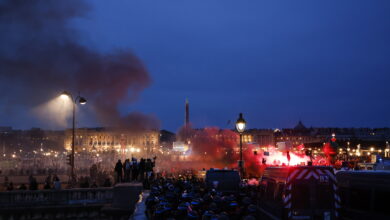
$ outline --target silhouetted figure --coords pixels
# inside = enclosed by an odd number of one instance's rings
[[[155,165],[156,156],[152,162],[152,160],[148,158],[145,165],[146,177],[148,179],[150,179],[153,173],[153,169]]]
[[[47,180],[44,185],[44,189],[46,190],[51,189],[51,186],[49,182]]]
[[[91,179],[95,181],[97,177],[98,171],[97,165],[95,164],[93,164],[90,169],[90,175]]]
[[[117,176],[116,178],[116,182],[122,182],[122,172],[123,166],[121,161],[120,158],[116,164],[115,169],[115,171]]]
[[[137,160],[136,158],[132,158],[132,179],[133,181],[137,181],[138,177],[138,165]]]
[[[46,183],[50,186],[52,183],[52,177],[51,172],[47,177],[45,181],[45,185]]]
[[[38,188],[38,184],[35,178],[31,175],[29,177],[29,190],[37,190]]]
[[[126,182],[130,182],[131,165],[131,164],[129,159],[126,159],[123,165],[124,177],[124,181]]]
[[[11,181],[7,186],[7,191],[11,191],[14,190],[13,182]]]
[[[96,182],[94,181],[91,186],[91,188],[97,188],[98,187]]]
[[[140,181],[142,182],[144,180],[145,168],[146,162],[144,158],[141,158],[139,165],[139,169]]]
[[[108,178],[106,178],[104,183],[103,186],[104,187],[111,187],[112,185],[111,180]]]
[[[60,190],[61,188],[61,182],[59,178],[55,175],[53,179],[53,183],[55,191],[56,190]]]
[[[90,186],[89,181],[87,177],[82,177],[80,180],[80,187],[83,188],[89,188]]]
[[[9,184],[9,178],[6,176],[4,176],[4,188],[7,188]]]
[[[20,185],[19,190],[27,190],[27,188],[25,184],[24,183]]]

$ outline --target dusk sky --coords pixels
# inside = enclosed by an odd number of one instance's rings
[[[83,45],[105,53],[129,48],[145,65],[150,75],[151,81],[134,103],[123,101],[119,108],[121,112],[137,111],[156,116],[161,122],[161,128],[176,131],[184,123],[184,104],[187,97],[190,104],[190,119],[194,127],[215,126],[232,129],[240,111],[244,114],[250,128],[277,128],[294,127],[300,119],[306,126],[321,127],[381,127],[390,126],[390,0],[378,1],[355,0],[341,1],[250,1],[224,0],[194,1],[173,0],[167,1],[128,1],[124,0],[110,1],[88,1],[92,7],[84,17],[73,19],[70,25],[78,30],[79,40]],[[31,127],[38,124],[22,110],[19,116],[7,117],[4,113],[0,113],[0,126]],[[92,118],[81,122],[78,126],[91,126],[96,125]],[[2,91],[1,105],[6,105],[4,98],[12,95]]]

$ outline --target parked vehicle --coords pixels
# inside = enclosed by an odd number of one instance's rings
[[[227,170],[211,169],[206,172],[206,176],[205,181],[208,187],[210,188],[214,188],[219,191],[226,192],[238,192],[241,180],[238,171],[234,170]]]
[[[266,212],[283,219],[336,219],[338,216],[338,212],[340,200],[337,191],[336,179],[332,167],[324,166],[288,166],[284,167],[267,167],[260,181],[260,187],[259,206]]]
[[[390,190],[390,171],[341,171],[336,173],[341,201],[341,216],[346,219],[390,219],[390,210],[389,206]]]

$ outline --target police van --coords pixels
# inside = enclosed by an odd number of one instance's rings
[[[341,171],[336,173],[341,201],[341,207],[340,214],[345,219],[390,219],[390,210],[389,206],[390,194],[390,171]]]
[[[236,192],[240,189],[239,188],[241,180],[238,171],[234,170],[222,169],[211,169],[206,172],[206,174],[205,181],[208,188],[213,188],[219,191],[224,192]]]
[[[339,215],[338,210],[340,207],[340,199],[338,195],[336,178],[332,167],[326,166],[284,166],[280,167],[267,167],[264,172],[260,180],[259,191],[259,205],[262,211],[268,215],[283,219],[325,219],[323,220],[337,219]]]

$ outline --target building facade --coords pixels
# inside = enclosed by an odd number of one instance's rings
[[[243,133],[243,143],[250,143],[258,145],[262,147],[265,146],[271,146],[275,144],[274,141],[274,131],[271,129],[249,129]]]
[[[123,129],[105,128],[80,128],[75,131],[75,152],[88,151],[108,151],[115,150],[119,152],[121,151],[138,153],[142,154],[150,152],[154,152],[153,151],[159,143],[159,131],[150,130],[150,131],[135,131]],[[72,142],[72,129],[65,130],[65,138],[64,145],[65,149],[70,150]]]

